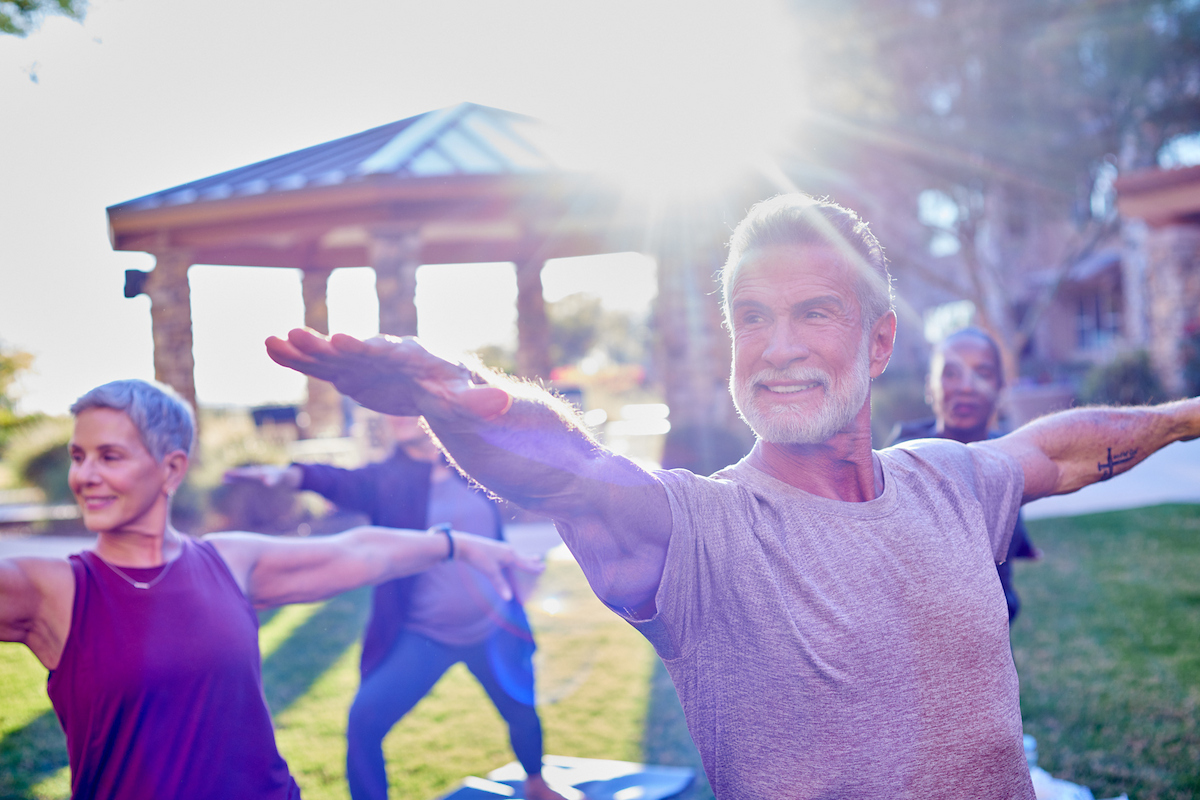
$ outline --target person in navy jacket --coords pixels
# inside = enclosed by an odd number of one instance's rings
[[[348,726],[347,777],[354,800],[381,800],[387,796],[387,776],[381,742],[393,726],[426,695],[449,667],[462,661],[481,684],[508,725],[512,747],[527,774],[524,795],[532,800],[562,800],[542,779],[542,729],[535,705],[532,657],[536,645],[519,599],[505,600],[461,565],[446,563],[420,574],[382,583],[374,589],[370,618],[364,634],[360,686],[350,712]],[[390,457],[356,470],[320,464],[242,467],[227,472],[227,480],[249,480],[319,493],[343,510],[359,512],[378,525],[423,528],[446,524],[488,538],[502,540],[502,521],[497,504],[450,468],[416,417],[388,417],[395,445]]]

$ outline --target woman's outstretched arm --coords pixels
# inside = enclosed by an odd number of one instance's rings
[[[336,535],[305,538],[281,538],[249,533],[219,533],[206,536],[222,556],[245,594],[256,607],[270,607],[290,603],[322,600],[348,590],[415,574],[452,557],[480,571],[506,600],[513,595],[510,570],[538,572],[542,569],[540,562],[521,557],[506,543],[455,531],[449,533],[403,530],[364,525]]]

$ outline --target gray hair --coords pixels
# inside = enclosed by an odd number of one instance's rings
[[[747,253],[755,249],[783,245],[826,245],[839,252],[856,271],[856,291],[863,313],[863,324],[866,329],[894,307],[891,279],[883,249],[865,222],[853,211],[826,199],[817,199],[802,192],[778,195],[754,205],[735,229],[729,241],[729,254],[721,271],[723,306],[727,324],[730,320],[730,298],[732,286],[741,262]]]
[[[125,413],[137,429],[144,445],[157,462],[162,462],[166,455],[177,450],[191,454],[195,432],[195,417],[191,406],[170,387],[162,384],[136,379],[129,379],[110,382],[90,390],[74,402],[69,410],[74,417],[89,409],[106,408]]]

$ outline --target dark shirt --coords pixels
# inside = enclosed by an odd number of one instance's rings
[[[363,513],[376,525],[405,529],[425,529],[429,522],[431,464],[410,458],[398,447],[387,459],[353,470],[318,464],[298,464],[303,474],[301,489],[318,492],[342,509]],[[418,575],[382,583],[374,589],[371,613],[364,635],[360,671],[364,678],[379,666],[409,621],[413,591],[418,586]],[[527,621],[518,602],[512,601],[503,608],[503,618],[496,623],[532,647],[532,639]],[[497,533],[501,530],[500,510],[480,492],[490,507]]]

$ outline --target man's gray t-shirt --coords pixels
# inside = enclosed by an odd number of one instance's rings
[[[653,619],[631,620],[654,645],[673,678],[712,787],[719,798],[1029,798],[1034,797],[1023,751],[1017,677],[1011,656],[1006,607],[994,565],[1004,557],[1023,492],[1023,475],[1016,461],[995,450],[942,440],[925,440],[878,452],[885,475],[883,495],[868,502],[848,503],[815,496],[770,477],[744,461],[706,479],[682,470],[656,473],[670,499],[672,534]]]

